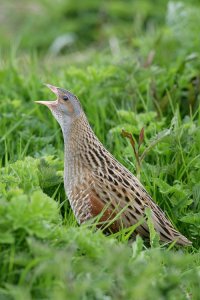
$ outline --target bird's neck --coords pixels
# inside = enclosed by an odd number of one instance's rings
[[[82,114],[71,122],[70,126],[67,127],[67,130],[63,130],[64,142],[64,177],[65,187],[67,190],[71,187],[75,185],[80,183],[82,177],[85,173],[86,168],[85,163],[85,157],[88,150],[90,136],[95,136],[86,118],[85,114]]]
[[[63,125],[62,128],[63,135],[65,147],[65,150],[68,150],[70,153],[71,151],[72,150],[78,150],[79,147],[78,147],[80,143],[83,143],[85,137],[89,132],[93,132],[90,126],[84,113],[82,113],[82,114],[72,120],[68,119],[65,120]]]
[[[86,147],[88,147],[90,138],[94,136],[94,134],[90,126],[84,113],[81,114],[81,115],[72,120],[70,124],[65,124],[63,132],[64,141],[65,153],[65,165],[67,166],[71,165],[76,162],[77,158],[78,159],[82,162],[81,156],[87,151]]]

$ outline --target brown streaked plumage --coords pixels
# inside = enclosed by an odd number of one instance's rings
[[[155,229],[159,234],[161,241],[168,242],[176,240],[179,245],[188,245],[192,243],[189,240],[175,229],[171,223],[165,216],[164,212],[158,207],[136,177],[113,157],[104,147],[92,130],[77,98],[68,91],[51,85],[47,85],[57,96],[57,101],[36,101],[47,106],[48,106],[54,116],[60,125],[63,133],[65,151],[64,174],[64,182],[65,190],[78,223],[80,224],[97,216],[100,214],[99,223],[108,223],[110,231],[115,232],[119,231],[122,227],[126,228],[131,226],[138,222],[143,218],[144,220],[136,229],[135,234],[139,234],[144,237],[149,237],[149,230],[145,218],[145,209],[150,207],[152,214],[152,218]]]

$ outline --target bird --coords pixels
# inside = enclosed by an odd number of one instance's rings
[[[155,231],[159,234],[160,242],[165,243],[175,242],[178,245],[186,246],[192,244],[190,240],[177,231],[161,209],[154,201],[145,189],[141,182],[106,149],[96,136],[90,125],[78,98],[68,90],[48,84],[45,85],[56,95],[57,99],[54,101],[34,101],[48,107],[60,126],[62,131],[64,143],[64,186],[66,194],[76,219],[80,225],[96,218],[97,221],[96,226],[102,228],[102,224],[105,224],[105,230],[109,230],[109,232],[116,233],[125,228],[138,224],[133,233],[134,237],[139,235],[145,239],[150,239],[150,234],[146,216],[146,210],[150,209],[152,221]]]

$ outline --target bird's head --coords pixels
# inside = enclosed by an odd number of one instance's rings
[[[74,95],[68,91],[62,88],[56,87],[49,84],[46,84],[49,89],[58,97],[55,101],[36,101],[36,103],[42,104],[48,107],[51,111],[53,115],[60,125],[62,129],[64,129],[63,127],[70,123],[73,119],[81,114],[82,110],[81,106],[78,100],[75,95]]]

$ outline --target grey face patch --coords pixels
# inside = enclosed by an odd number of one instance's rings
[[[71,112],[65,103],[60,103],[59,105],[59,109],[62,114],[65,115],[70,116],[71,114]]]

